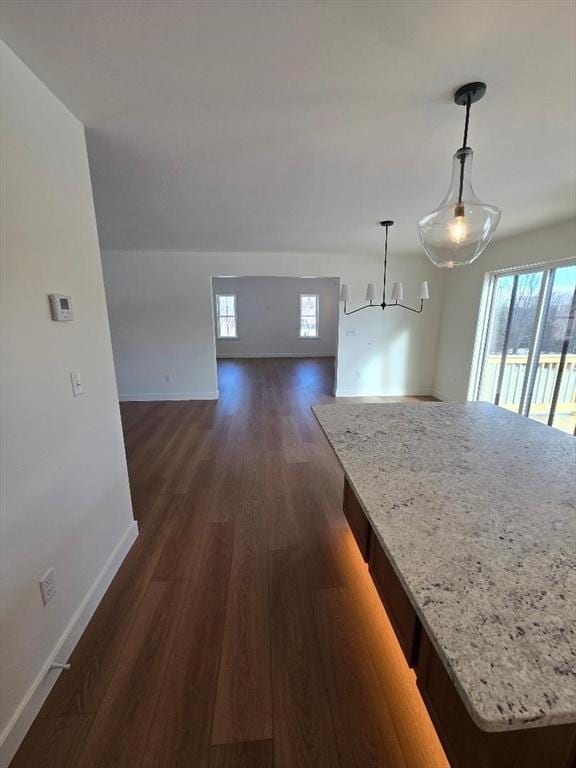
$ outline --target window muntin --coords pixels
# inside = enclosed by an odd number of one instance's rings
[[[299,334],[301,338],[317,338],[319,327],[319,296],[310,294],[300,294],[300,332]]]
[[[216,294],[216,312],[217,338],[237,338],[237,324],[236,301],[236,296],[232,294],[225,295]]]

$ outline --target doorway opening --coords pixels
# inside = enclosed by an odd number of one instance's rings
[[[303,386],[317,386],[321,389],[328,387],[330,396],[334,394],[336,377],[338,349],[339,299],[340,280],[336,277],[254,276],[222,277],[212,277],[212,289],[215,347],[219,386],[225,373],[229,378],[233,371],[250,371],[252,376],[257,367],[242,361],[268,361],[268,368],[274,359],[278,359],[275,367],[290,369],[290,376],[298,376]],[[281,359],[292,363],[281,367]]]

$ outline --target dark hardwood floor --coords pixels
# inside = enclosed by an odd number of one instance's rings
[[[447,768],[447,763],[389,622],[342,514],[343,476],[311,413],[311,404],[333,401],[333,359],[219,360],[220,401],[122,404],[122,414],[135,517],[139,520],[140,534],[71,657],[72,669],[62,674],[12,763],[12,768],[373,768]]]

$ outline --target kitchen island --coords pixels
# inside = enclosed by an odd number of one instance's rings
[[[406,658],[416,670],[418,685],[452,765],[468,768],[572,768],[576,755],[576,442],[573,437],[485,403],[404,403],[400,404],[320,405],[313,410],[345,473],[344,511],[389,615]]]

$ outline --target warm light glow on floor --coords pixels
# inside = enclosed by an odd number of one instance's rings
[[[416,675],[408,666],[370,575],[349,529],[343,528],[337,532],[340,554],[345,571],[349,579],[348,585],[370,650],[380,683],[390,704],[390,712],[402,746],[408,768],[450,768],[449,764],[416,685]]]

